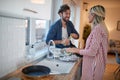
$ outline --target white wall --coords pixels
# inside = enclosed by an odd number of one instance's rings
[[[120,20],[120,14],[119,16],[120,12],[120,4],[119,6],[120,1],[119,0],[117,1],[112,1],[112,2],[105,0],[106,1],[97,0],[99,1],[91,0],[93,1],[85,0],[84,0],[85,2],[88,1],[88,6],[86,8],[89,10],[87,11],[85,11],[85,9],[83,5],[83,1],[81,1],[81,6],[80,4],[81,8],[81,16],[80,14],[81,18],[80,23],[81,21],[80,34],[82,34],[83,34],[83,26],[84,28],[85,24],[89,24],[88,19],[88,14],[90,8],[95,5],[103,5],[105,7],[106,11],[106,17],[105,21],[108,29],[109,31],[109,39],[113,39],[120,40],[120,34],[119,36],[120,32],[120,31],[118,31],[116,30],[117,26],[117,21]],[[82,42],[84,42],[82,38],[82,35],[81,35],[80,42],[84,43]]]
[[[45,4],[37,4],[31,3],[31,0],[0,0],[0,11],[3,12],[11,13],[18,14],[24,16],[37,18],[50,20],[51,14],[51,8],[52,0],[45,0]],[[24,8],[32,10],[37,12],[39,13],[27,12],[29,11],[24,11]]]
[[[106,22],[109,32],[109,39],[111,39],[120,40],[120,31],[117,31],[117,21],[120,21],[120,7],[115,7],[111,8],[106,8]]]
[[[120,21],[120,9],[119,11],[120,7],[120,6],[114,6],[116,7],[112,6],[110,6],[102,5],[104,6],[106,11],[106,15],[105,22],[109,31],[109,39],[113,39],[120,40],[120,34],[119,36],[120,32],[120,31],[117,31],[117,21]],[[91,6],[94,6],[92,5],[90,5],[88,9],[90,9]],[[88,19],[86,19],[86,22],[88,22]],[[86,16],[86,18],[87,18],[87,17]]]

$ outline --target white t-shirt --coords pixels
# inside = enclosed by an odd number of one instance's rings
[[[67,28],[62,27],[62,39],[67,39],[68,37]]]

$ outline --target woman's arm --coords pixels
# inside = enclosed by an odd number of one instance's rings
[[[85,47],[85,49],[71,48],[66,48],[66,51],[69,52],[73,53],[77,53],[81,55],[94,56],[96,55],[99,48],[100,48],[100,44],[101,42],[102,36],[100,32],[101,32],[99,28],[94,30],[95,32],[91,33],[93,34],[93,36],[91,40],[90,44],[85,44],[90,46],[86,49]]]

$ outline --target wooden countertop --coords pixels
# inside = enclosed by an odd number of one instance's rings
[[[22,78],[22,80],[77,80],[78,78],[80,78],[80,68],[81,68],[82,59],[80,58],[78,61],[76,61],[75,65],[73,67],[69,74],[57,74],[57,75],[53,75],[52,74],[47,76],[44,76],[44,77],[33,77],[33,78],[30,78],[25,76],[23,76],[23,74],[21,73],[21,71],[24,67],[27,67],[25,66],[23,67],[23,68],[20,69],[16,71],[12,74],[12,76],[9,76],[9,79],[10,77],[18,77],[18,78]],[[0,80],[8,80],[4,78],[4,79],[0,79]],[[32,64],[29,64],[29,65],[32,65]],[[8,78],[8,77],[5,77]],[[28,65],[27,65],[28,66]]]

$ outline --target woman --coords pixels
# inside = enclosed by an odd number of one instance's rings
[[[105,11],[104,7],[100,5],[95,5],[97,6],[93,6],[90,10],[89,17],[88,15],[89,21],[92,25],[90,26],[92,26],[92,30],[87,40],[85,49],[71,48],[66,48],[66,51],[69,52],[76,53],[82,55],[83,55],[83,60],[82,71],[82,75],[81,80],[102,80],[103,78],[103,76],[105,68],[107,56],[108,40],[108,31],[104,22],[105,16]]]

